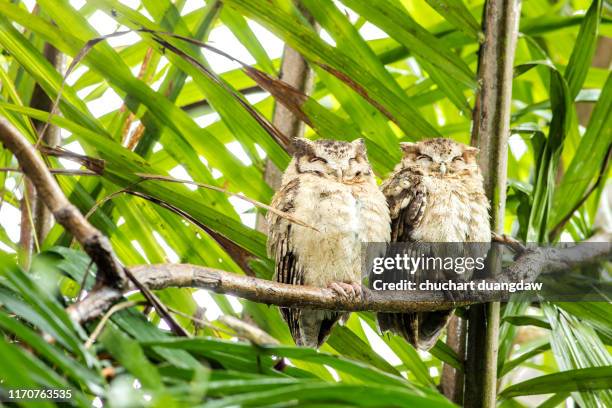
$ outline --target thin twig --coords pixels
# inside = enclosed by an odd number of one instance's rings
[[[218,327],[214,325],[210,322],[206,320],[195,317],[176,309],[169,306],[166,306],[170,312],[188,319],[204,327],[207,327],[214,331],[218,333],[223,333],[229,336],[235,336],[235,333],[226,330],[222,328]]]
[[[76,298],[78,302],[79,301],[82,300],[81,297],[88,279],[89,271],[93,263],[94,262],[90,260],[90,261],[86,269],[82,279],[79,291]]]
[[[205,327],[207,327],[218,333],[223,333],[229,336],[236,337],[249,341],[254,344],[262,346],[263,345],[276,345],[280,343],[274,338],[260,328],[246,322],[233,316],[225,315],[219,316],[218,321],[231,328],[234,332],[229,331],[214,325],[210,322],[182,312],[176,309],[167,306],[168,310],[173,313],[181,316],[199,324]]]
[[[238,337],[245,339],[258,346],[269,345],[278,345],[279,341],[260,328],[252,324],[246,322],[236,317],[229,315],[221,315],[218,320],[235,331]]]
[[[62,175],[72,175],[99,176],[99,174],[90,170],[56,169],[48,169],[51,174]],[[20,168],[15,168],[0,167],[0,172],[9,172],[24,173]]]
[[[95,203],[94,204],[88,211],[85,215],[84,217],[88,220],[91,215],[101,206],[106,202],[118,195],[127,191],[129,191],[127,189],[123,189],[112,193],[109,195],[104,197]],[[73,245],[75,239],[74,236],[71,240],[69,247]]]
[[[117,196],[128,191],[130,191],[126,188],[119,190],[112,193],[104,197],[95,203],[88,211],[85,215],[86,220],[87,219],[101,206],[108,201]]]
[[[528,249],[519,241],[512,237],[505,234],[498,234],[492,231],[492,241],[500,243],[507,246],[512,249],[515,254],[521,254]]]
[[[137,278],[133,274],[129,269],[125,268],[124,269],[125,274],[135,287],[139,289],[148,302],[154,307],[157,313],[168,325],[172,331],[174,333],[178,336],[185,337],[191,337],[190,333],[185,330],[169,313],[166,307],[152,291]]]
[[[51,156],[66,159],[77,163],[98,174],[102,175],[105,167],[105,161],[102,159],[92,157],[76,153],[61,147],[53,147],[42,145],[37,149],[46,156]]]
[[[226,189],[208,184],[198,182],[190,180],[178,179],[161,175],[148,174],[144,173],[136,173],[137,176],[145,180],[153,180],[170,182],[195,185],[199,187],[205,188],[239,198],[256,206],[267,210],[298,225],[315,230],[319,233],[318,229],[285,212],[276,209],[239,193],[235,193],[231,192]]]
[[[91,347],[98,337],[102,331],[110,317],[115,313],[124,309],[137,305],[139,303],[132,301],[127,301],[116,304],[112,307],[106,312],[85,343],[84,346],[87,350]]]

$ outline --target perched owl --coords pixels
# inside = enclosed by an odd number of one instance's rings
[[[272,207],[291,214],[316,230],[295,224],[270,212],[268,214],[268,252],[275,260],[275,279],[279,282],[296,285],[307,285],[330,288],[343,297],[361,297],[361,243],[367,241],[388,242],[390,233],[390,221],[386,200],[376,183],[367,156],[363,139],[347,142],[331,140],[312,141],[302,138],[295,140],[295,153],[283,176],[281,187],[272,200]],[[281,308],[281,312],[297,345],[320,348],[334,326],[339,320],[348,318],[348,313],[308,309]]]
[[[436,138],[414,143],[401,143],[404,157],[381,187],[389,205],[392,227],[391,242],[413,242],[423,246],[427,243],[448,242],[466,242],[483,243],[456,246],[444,245],[431,245],[437,252],[459,247],[465,253],[441,254],[427,254],[435,256],[455,256],[486,257],[491,237],[489,217],[489,204],[484,192],[483,181],[476,159],[478,149],[445,138]],[[454,311],[449,310],[436,312],[399,314],[389,313],[378,313],[380,330],[390,330],[403,336],[416,347],[426,350],[433,346]]]

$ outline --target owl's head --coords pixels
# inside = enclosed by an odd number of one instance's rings
[[[479,149],[445,138],[435,138],[413,143],[400,143],[403,153],[402,166],[417,168],[424,175],[439,177],[450,177],[462,175],[479,173],[476,157]]]
[[[345,183],[358,183],[372,177],[371,167],[368,161],[365,144],[363,139],[358,139],[350,142],[322,139],[314,141],[303,138],[299,138],[294,141],[295,154],[294,152],[295,168],[298,173],[309,173],[327,179]]]

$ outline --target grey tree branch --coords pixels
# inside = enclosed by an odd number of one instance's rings
[[[371,291],[361,300],[351,300],[337,296],[334,292],[326,288],[290,285],[195,265],[183,264],[159,264],[130,267],[130,270],[138,281],[153,291],[171,287],[204,289],[223,294],[229,294],[255,302],[288,307],[307,307],[323,309],[349,311],[408,312],[431,311],[469,305],[475,303],[473,295],[457,293],[454,303],[446,301],[442,292],[415,292],[408,297],[404,293],[396,291]],[[550,273],[578,265],[591,263],[610,256],[612,252],[611,245],[591,245],[587,243],[564,249],[549,248],[545,249],[528,250],[519,256],[515,262],[506,268],[505,273],[515,279],[535,280],[541,273]],[[82,322],[90,320],[104,314],[112,304],[123,296],[122,291],[112,288],[105,288],[68,307],[69,313],[75,321]],[[482,291],[478,293],[480,301],[500,300],[503,294],[490,291]],[[124,290],[128,292],[137,289],[131,284]],[[610,233],[602,238],[609,241],[612,237]]]
[[[122,266],[115,255],[107,238],[98,230],[89,223],[76,207],[69,202],[48,169],[44,162],[37,154],[34,148],[5,117],[0,117],[0,140],[16,157],[23,172],[27,175],[34,185],[38,196],[51,212],[58,223],[71,233],[98,267],[98,275],[96,286],[106,286],[121,288],[125,281],[125,275]]]

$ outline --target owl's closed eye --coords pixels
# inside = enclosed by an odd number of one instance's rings
[[[295,141],[296,149],[296,169],[298,173],[306,174],[309,173],[330,180],[342,183],[353,183],[363,181],[362,177],[371,175],[371,168],[367,158],[365,145],[363,139],[358,139],[352,142],[346,142],[330,140],[325,140],[311,141],[307,139],[299,139]]]
[[[414,166],[424,175],[440,177],[463,175],[478,171],[476,160],[478,149],[470,146],[455,142],[449,139],[431,139],[426,141],[417,143],[400,143],[404,154],[402,161],[404,166]]]

